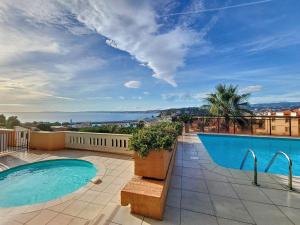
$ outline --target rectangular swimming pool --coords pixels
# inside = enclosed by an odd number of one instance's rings
[[[258,167],[258,171],[263,172],[276,152],[280,150],[289,155],[293,162],[293,176],[300,176],[300,139],[294,138],[260,137],[248,136],[226,135],[202,134],[198,135],[214,162],[221,166],[228,168],[239,169],[244,156],[248,148],[253,150],[257,157]],[[279,156],[269,170],[270,173],[288,175],[288,163],[284,156]],[[245,163],[244,170],[253,171],[253,158],[249,156]]]

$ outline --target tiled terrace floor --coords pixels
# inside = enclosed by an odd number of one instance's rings
[[[157,221],[130,214],[129,207],[120,207],[120,189],[133,175],[133,162],[127,157],[81,151],[66,150],[55,152],[31,152],[26,155],[16,154],[8,163],[16,164],[43,159],[69,157],[89,160],[106,168],[105,175],[101,184],[95,185],[91,184],[62,203],[44,204],[42,209],[36,210],[34,206],[27,208],[28,212],[14,214],[12,209],[2,210],[0,215],[2,224],[12,225],[17,224],[33,224],[40,225],[47,224],[54,225],[74,224],[97,225],[103,224],[112,225],[120,224],[125,225],[160,225],[164,224],[175,225],[245,225],[249,224],[268,225],[281,225],[300,224],[300,193],[285,191],[286,178],[264,174],[259,174],[260,187],[256,187],[251,184],[252,174],[241,171],[222,168],[213,163],[205,149],[195,135],[181,137],[178,147],[176,163],[168,196],[164,221]],[[297,179],[295,184],[297,188]]]

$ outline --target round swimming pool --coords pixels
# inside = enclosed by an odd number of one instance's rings
[[[59,159],[57,160],[50,160],[27,164],[15,167],[2,172],[0,172],[0,207],[12,207],[40,203],[59,198],[75,191],[86,184],[95,176],[97,171],[93,164],[84,160],[70,159]]]

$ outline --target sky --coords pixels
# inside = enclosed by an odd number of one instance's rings
[[[214,91],[215,86],[220,83],[238,85],[241,93],[251,93],[250,103],[261,103],[291,101],[300,101],[300,1],[293,0],[159,0],[0,0],[0,112],[37,111],[97,111],[144,110],[196,106],[204,105],[206,95]]]

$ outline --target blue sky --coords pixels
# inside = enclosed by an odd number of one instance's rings
[[[118,0],[105,1],[99,0],[1,0],[0,8],[0,111],[57,111],[110,110],[143,110],[176,107],[198,106],[204,103],[203,99],[219,83],[239,85],[240,91],[252,93],[250,103],[258,103],[288,101],[300,101],[300,2],[296,0],[198,0],[180,1],[158,0],[154,1]]]

